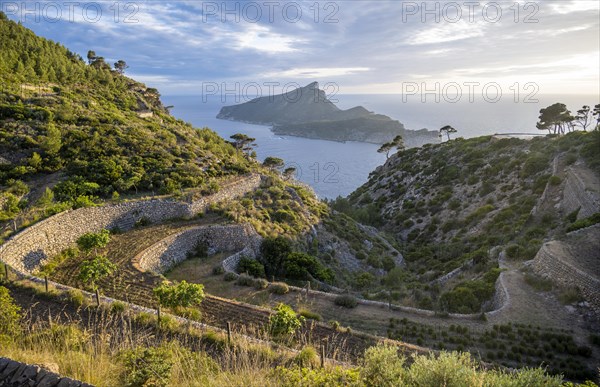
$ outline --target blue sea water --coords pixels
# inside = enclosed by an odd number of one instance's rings
[[[385,156],[377,152],[379,145],[353,142],[344,143],[287,136],[274,135],[267,126],[254,125],[215,119],[222,106],[236,104],[233,98],[223,102],[218,96],[163,96],[164,104],[174,106],[171,111],[173,115],[198,127],[208,127],[226,139],[236,133],[244,133],[256,139],[258,159],[263,161],[266,156],[281,157],[290,166],[297,168],[297,178],[313,187],[320,198],[333,198],[347,195],[367,181],[369,173],[385,162]],[[457,136],[468,138],[498,133],[544,133],[535,128],[540,109],[556,102],[564,102],[573,113],[585,104],[592,106],[600,102],[598,96],[538,96],[539,101],[535,103],[514,102],[510,97],[495,103],[478,100],[472,103],[465,99],[459,103],[435,102],[431,95],[425,104],[417,96],[403,97],[399,95],[336,95],[336,104],[343,109],[361,105],[374,112],[387,115],[402,122],[407,129],[427,129],[436,130],[445,125],[451,125],[458,130]]]

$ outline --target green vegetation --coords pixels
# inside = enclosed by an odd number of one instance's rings
[[[277,174],[271,171],[269,177],[261,188],[249,193],[239,200],[223,203],[213,207],[213,211],[217,212],[238,223],[251,223],[260,235],[267,237],[273,237],[284,235],[295,238],[306,232],[328,214],[329,210],[326,204],[319,201],[312,192],[303,186],[295,184],[291,181],[285,181]]]
[[[184,281],[173,285],[166,282],[164,282],[154,289],[154,294],[161,306],[172,308],[197,306],[201,304],[205,297],[203,290],[204,286],[199,284],[191,284]]]
[[[585,360],[591,356],[590,348],[576,344],[572,331],[562,330],[522,324],[511,324],[495,325],[491,328],[482,332],[451,324],[448,328],[440,327],[428,327],[411,321],[407,319],[397,319],[391,318],[389,323],[388,337],[442,350],[468,352],[486,362],[492,362],[508,367],[536,367],[543,363],[547,365],[547,370],[550,374],[557,375],[561,374],[569,378],[580,380],[593,379],[595,371],[585,367]]]
[[[590,216],[590,217],[578,220],[573,223],[567,227],[567,232],[575,231],[584,228],[600,223],[600,213],[596,213]]]
[[[92,289],[97,289],[97,283],[103,279],[113,274],[117,270],[117,266],[104,256],[98,255],[93,258],[85,261],[81,263],[78,279],[85,284],[86,284]]]
[[[254,277],[263,278],[265,277],[265,268],[261,263],[256,260],[244,257],[240,259],[237,268],[237,272],[242,273],[246,273]]]
[[[293,309],[286,304],[280,303],[275,309],[276,312],[270,316],[269,322],[270,326],[270,330],[273,335],[277,337],[284,337],[293,335],[302,325],[304,321],[304,317],[298,317]]]
[[[197,130],[180,120],[173,119],[162,105],[157,91],[124,76],[120,64],[115,72],[94,53],[89,64],[61,45],[39,37],[21,25],[9,20],[3,14],[0,18],[0,155],[9,162],[0,164],[0,222],[16,221],[16,227],[23,227],[42,218],[67,209],[97,205],[104,199],[132,196],[148,193],[174,194],[189,190],[202,193],[212,191],[219,177],[243,174],[251,170],[253,164],[243,153],[208,129]],[[38,201],[26,202],[23,198],[29,187],[41,188],[43,194]],[[152,117],[139,117],[141,111],[152,111]]]
[[[428,145],[398,152],[381,168],[371,174],[368,182],[346,198],[339,198],[331,203],[331,208],[344,214],[334,214],[323,222],[331,229],[348,241],[357,240],[352,246],[355,256],[378,268],[388,271],[389,280],[374,281],[366,275],[356,276],[347,282],[355,289],[365,292],[365,297],[387,301],[392,300],[410,306],[453,312],[478,313],[493,294],[497,256],[503,249],[510,260],[533,260],[545,238],[592,225],[599,221],[597,216],[575,222],[577,214],[568,214],[566,222],[557,218],[554,209],[547,205],[533,210],[545,189],[559,190],[564,177],[552,175],[553,160],[558,157],[561,162],[584,160],[587,167],[596,171],[600,166],[600,154],[591,150],[600,148],[600,132],[571,132],[563,136],[538,137],[528,140],[513,138],[497,138],[490,136],[467,139],[460,138],[437,145]],[[406,264],[400,277],[390,262],[384,260],[386,249],[380,249],[374,253],[357,241],[366,240],[353,230],[352,222],[343,217],[375,226],[398,241]],[[448,280],[443,277],[454,271],[462,280]],[[376,245],[371,239],[366,245]]]
[[[334,303],[339,306],[341,306],[347,308],[355,308],[358,304],[358,302],[356,298],[350,295],[340,295],[335,298]]]
[[[317,258],[306,253],[293,251],[293,245],[291,240],[282,236],[273,238],[267,238],[263,239],[260,249],[261,253],[259,259],[263,266],[266,274],[269,278],[273,277],[282,278],[293,280],[308,280],[315,279],[329,283],[333,283],[334,275],[332,270],[323,266],[317,259]]]
[[[2,335],[14,335],[19,333],[21,329],[20,325],[20,321],[22,317],[21,308],[15,304],[7,288],[3,286],[0,286],[0,310],[3,310],[0,314],[0,341],[2,341]]]

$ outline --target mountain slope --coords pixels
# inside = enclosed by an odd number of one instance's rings
[[[0,227],[4,225],[3,233],[10,232],[41,217],[73,207],[93,205],[102,199],[115,198],[121,195],[174,194],[190,187],[205,193],[218,189],[216,178],[245,174],[254,164],[230,144],[208,129],[199,130],[170,116],[160,101],[159,92],[112,70],[101,58],[89,64],[63,46],[40,37],[22,26],[9,20],[0,12],[0,153]]]
[[[332,206],[353,216],[359,221],[369,222],[394,235],[404,246],[403,251],[407,264],[407,283],[399,287],[408,291],[407,301],[424,306],[444,309],[454,312],[475,312],[487,306],[483,302],[493,295],[493,284],[498,274],[497,267],[498,255],[503,249],[510,259],[528,260],[534,258],[543,241],[564,233],[577,218],[576,208],[561,199],[568,182],[568,170],[573,168],[589,170],[598,177],[600,166],[597,150],[600,146],[600,133],[575,132],[560,138],[537,138],[526,140],[483,137],[465,140],[459,139],[433,146],[399,152],[371,174],[369,181],[345,199],[338,199]],[[419,283],[429,283],[428,289],[415,285]],[[463,288],[460,300],[455,291]]]

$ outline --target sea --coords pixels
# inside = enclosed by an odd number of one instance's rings
[[[321,199],[333,199],[339,196],[345,197],[367,181],[370,173],[386,161],[386,155],[377,152],[380,145],[356,142],[338,142],[277,135],[269,131],[271,127],[217,119],[217,115],[221,107],[246,101],[233,96],[223,99],[218,96],[168,95],[162,97],[164,104],[171,107],[171,114],[199,128],[209,127],[225,139],[236,133],[243,133],[255,138],[257,158],[261,161],[270,156],[284,159],[286,167],[296,167],[296,179],[310,185]],[[548,133],[535,128],[540,109],[557,102],[564,103],[574,113],[584,105],[594,106],[600,102],[599,96],[555,95],[538,95],[535,101],[515,101],[512,97],[493,102],[482,98],[471,101],[464,99],[458,102],[449,102],[441,98],[437,101],[431,96],[425,101],[416,96],[363,94],[363,95],[335,95],[335,104],[343,110],[360,105],[373,112],[387,115],[403,123],[407,129],[422,129],[437,130],[446,125],[450,125],[458,130],[454,137],[470,138],[484,135],[503,134],[519,135],[524,133],[536,135]]]

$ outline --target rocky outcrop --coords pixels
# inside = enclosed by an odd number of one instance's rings
[[[578,210],[577,219],[587,218],[600,211],[600,179],[594,172],[586,168],[576,166],[570,167],[566,170],[566,176],[561,207],[564,213],[568,214]]]
[[[355,141],[381,144],[391,141],[396,135],[402,135],[408,147],[419,146],[428,143],[439,143],[438,132],[423,130],[418,131],[406,130],[403,124],[387,116],[370,112],[361,105],[344,111],[340,109],[328,99],[324,91],[320,90],[317,81],[305,86],[280,95],[256,98],[248,102],[232,106],[223,107],[216,118],[221,119],[273,126],[273,132],[277,134],[336,141]]]
[[[34,387],[91,387],[91,385],[66,377],[62,377],[56,373],[50,371],[37,365],[30,365],[12,360],[4,357],[0,357],[0,386],[15,387],[29,386]]]
[[[190,203],[181,202],[169,199],[159,199],[129,202],[113,205],[80,209],[63,212],[38,223],[26,229],[9,240],[0,247],[0,259],[20,272],[31,273],[48,259],[75,243],[78,237],[87,232],[97,232],[103,229],[117,229],[124,231],[134,228],[137,221],[162,222],[169,219],[184,218],[190,218],[204,211],[212,203],[235,198],[255,189],[260,185],[261,179],[260,175],[249,175],[238,180],[235,184],[223,189],[217,193]]]
[[[200,243],[207,246],[209,254],[213,254],[217,252],[240,251],[227,259],[231,259],[234,256],[246,254],[250,257],[254,257],[260,244],[261,239],[252,226],[248,224],[242,225],[216,226],[206,226],[189,229],[172,235],[155,244],[134,258],[133,265],[141,271],[151,271],[157,273],[163,273],[185,260],[188,256]],[[240,258],[234,263],[236,268]]]

